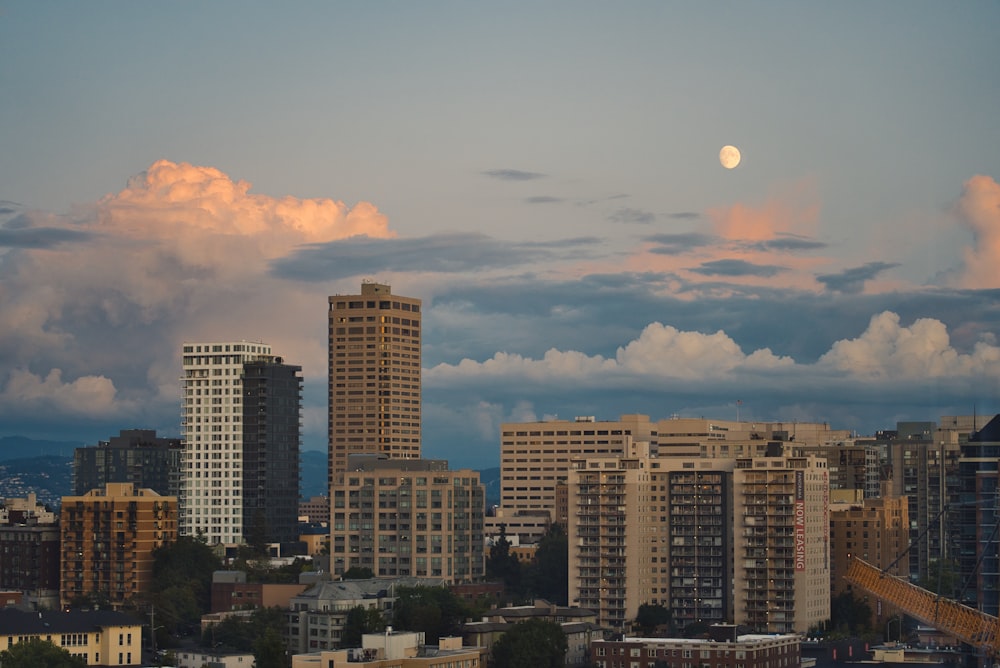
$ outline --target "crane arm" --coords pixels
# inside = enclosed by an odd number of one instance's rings
[[[854,556],[850,563],[844,578],[878,598],[899,608],[907,614],[948,634],[992,656],[1000,655],[1000,634],[997,629],[1000,622],[997,618],[953,600],[942,598],[936,594],[902,579],[885,573],[880,569]]]

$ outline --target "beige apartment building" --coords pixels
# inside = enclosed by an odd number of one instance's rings
[[[93,490],[82,496],[62,496],[61,517],[61,563],[60,600],[63,606],[85,596],[104,599],[116,609],[147,593],[151,584],[154,549],[177,539],[177,497],[164,497],[149,489],[135,489],[131,483],[107,483],[104,489]]]
[[[366,282],[362,284],[360,294],[330,296],[328,313],[329,333],[329,421],[329,479],[332,484],[335,474],[346,471],[348,455],[363,453],[383,453],[392,458],[413,459],[421,455],[421,300],[393,294],[390,285]]]
[[[761,633],[800,633],[829,618],[830,596],[828,477],[823,459],[785,456],[750,458],[654,457],[645,443],[637,443],[626,456],[598,456],[574,459],[568,481],[569,603],[597,611],[599,623],[620,631],[627,630],[642,603],[660,604],[672,610],[676,624],[736,622]]]
[[[487,532],[491,537],[498,534],[500,524],[504,524],[508,535],[517,535],[522,543],[534,542],[543,535],[549,522],[567,523],[565,505],[560,497],[560,484],[566,481],[572,458],[623,454],[633,442],[648,442],[650,453],[662,459],[677,457],[727,458],[795,454],[795,447],[828,443],[849,437],[848,430],[831,430],[827,423],[752,422],[676,417],[653,421],[647,415],[633,414],[612,421],[598,420],[591,416],[579,417],[574,420],[552,420],[524,423],[506,423],[501,426],[501,503],[494,516],[487,518]]]
[[[672,610],[676,624],[724,622],[732,618],[733,600],[730,585],[733,571],[732,528],[732,474],[736,461],[695,458],[659,458],[650,456],[648,444],[639,442],[626,457],[602,456],[575,459],[568,480],[569,597],[571,604],[597,611],[598,622],[620,631],[626,630],[643,603],[660,604]]]
[[[830,545],[829,478],[825,460],[814,457],[767,457],[737,458],[733,476],[734,591],[736,600],[733,622],[761,633],[804,633],[830,618]]]
[[[391,459],[384,455],[352,455],[348,461],[348,470],[337,474],[332,487],[331,510],[331,571],[338,575],[354,567],[370,568],[375,577],[435,577],[450,583],[474,581],[483,577],[485,568],[483,522],[485,491],[477,471],[467,469],[449,470],[445,460]]]

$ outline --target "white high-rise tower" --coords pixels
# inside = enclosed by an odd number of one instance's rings
[[[270,345],[239,340],[235,342],[187,343],[183,344],[183,377],[181,478],[179,508],[180,534],[190,536],[202,534],[210,544],[234,544],[244,542],[243,491],[244,464],[243,455],[243,397],[242,378],[245,362],[274,360]]]

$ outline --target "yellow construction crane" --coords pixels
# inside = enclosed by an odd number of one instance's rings
[[[853,557],[844,578],[877,598],[898,608],[907,614],[973,647],[986,656],[993,657],[1000,655],[1000,622],[998,618],[929,591],[901,578],[889,574],[859,558]]]

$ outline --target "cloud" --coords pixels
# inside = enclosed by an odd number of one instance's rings
[[[565,200],[562,198],[551,196],[542,195],[540,196],[532,196],[524,198],[524,202],[531,204],[539,204],[558,203]]]
[[[963,354],[952,347],[947,329],[939,320],[928,318],[917,319],[910,327],[902,326],[898,315],[889,311],[873,316],[867,329],[855,339],[837,341],[817,364],[817,368],[831,368],[864,382],[879,379],[906,380],[918,380],[941,378],[996,377],[1000,370],[1000,348],[984,340],[977,343],[969,353]]]
[[[677,212],[666,215],[668,218],[682,220],[691,220],[700,218],[701,214],[694,212]]]
[[[306,304],[323,303],[325,295],[290,290],[268,275],[269,262],[302,245],[357,236],[392,237],[387,220],[372,204],[361,202],[352,207],[331,199],[276,198],[252,193],[249,183],[232,179],[218,169],[160,160],[129,180],[125,188],[66,217],[27,211],[5,225],[1,237],[8,250],[0,256],[0,369],[23,369],[0,375],[0,391],[7,400],[0,407],[0,423],[23,418],[22,405],[48,392],[58,406],[84,405],[78,395],[93,393],[94,411],[116,405],[173,406],[171,422],[176,423],[177,357],[182,340],[249,338],[283,342],[285,355],[292,363],[325,359],[325,350],[312,329],[301,326],[301,314]]]
[[[608,216],[608,221],[620,223],[629,223],[648,224],[656,221],[656,215],[650,212],[633,208],[621,208]]]
[[[22,368],[12,370],[0,395],[0,402],[9,410],[42,414],[68,414],[90,418],[111,416],[125,409],[116,400],[116,388],[109,378],[102,376],[82,376],[70,382],[63,382],[62,369],[53,369],[43,378]]]
[[[675,234],[661,234],[644,236],[643,241],[653,244],[649,252],[673,255],[714,244],[718,241],[714,236],[698,233],[679,233]]]
[[[835,274],[819,275],[815,278],[829,289],[837,292],[857,294],[863,291],[865,282],[876,277],[880,274],[899,265],[898,263],[872,262],[862,266],[847,269]]]
[[[954,208],[961,224],[973,233],[973,245],[964,250],[964,266],[956,281],[958,286],[966,288],[1000,288],[1000,185],[991,177],[977,174],[966,182],[963,191]]]
[[[275,276],[304,281],[320,281],[385,272],[439,272],[443,273],[478,272],[493,268],[511,267],[542,261],[553,261],[575,248],[595,245],[600,240],[590,237],[543,242],[516,243],[500,241],[479,233],[447,233],[411,239],[373,239],[359,237],[322,244],[307,245],[271,263]]]
[[[545,174],[511,169],[492,169],[483,171],[482,174],[488,176],[501,180],[512,181],[526,181],[544,178]]]
[[[782,267],[773,265],[758,265],[747,261],[732,259],[724,259],[704,263],[699,267],[691,269],[691,271],[707,275],[736,276],[747,276],[770,277],[786,270]]]
[[[725,207],[710,208],[706,213],[718,236],[728,239],[753,240],[761,241],[770,240],[782,234],[802,234],[811,235],[818,222],[820,208],[811,186],[803,183],[793,185],[785,191],[772,196],[760,205],[751,205],[741,202]]]
[[[46,227],[0,227],[0,248],[31,248],[35,249],[52,248],[62,244],[90,240],[94,235],[85,231],[64,228]]]

